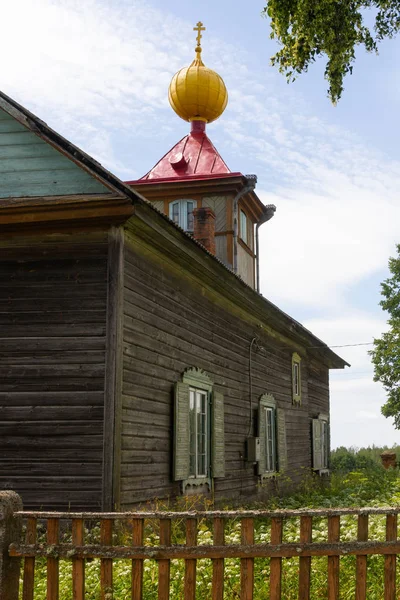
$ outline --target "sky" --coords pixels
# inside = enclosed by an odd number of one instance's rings
[[[388,276],[387,262],[399,243],[400,135],[399,105],[400,99],[400,38],[382,43],[378,57],[359,50],[352,77],[346,78],[343,98],[336,107],[327,99],[323,60],[291,85],[268,62],[278,47],[269,37],[269,23],[262,15],[263,2],[168,0],[34,0],[15,0],[3,7],[0,28],[0,89],[31,110],[121,178],[129,181],[144,175],[188,130],[189,125],[174,114],[166,96],[172,75],[194,59],[195,35],[192,28],[200,19],[205,25],[202,60],[224,78],[229,94],[228,108],[219,120],[209,125],[206,131],[231,170],[258,175],[257,193],[263,202],[277,205],[276,216],[260,229],[261,292],[331,346],[352,346],[334,348],[352,367],[331,372],[331,447],[400,444],[400,433],[379,413],[386,396],[380,384],[375,383],[367,346],[385,330],[387,317],[379,307],[381,281]]]

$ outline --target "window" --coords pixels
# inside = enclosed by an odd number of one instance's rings
[[[313,454],[313,469],[321,471],[328,469],[329,461],[329,451],[330,447],[329,436],[329,417],[325,414],[320,414],[317,418],[312,420],[312,432]]]
[[[214,389],[213,382],[205,372],[196,368],[191,368],[186,370],[182,377],[182,381],[175,383],[174,445],[174,480],[183,482],[183,491],[188,486],[210,484],[212,478],[225,476],[224,446],[224,408],[223,395]]]
[[[258,465],[258,471],[260,476],[268,476],[277,472],[285,470],[287,461],[285,414],[283,410],[276,407],[276,402],[273,396],[269,394],[264,394],[260,399],[259,403],[258,418],[258,435],[260,439],[260,459]]]
[[[292,356],[292,399],[294,404],[301,404],[301,358],[296,352]]]
[[[203,390],[191,387],[189,390],[190,401],[189,414],[189,440],[190,454],[189,477],[204,477],[208,476],[209,455],[209,442],[208,429],[209,409],[208,392]]]
[[[194,228],[193,211],[195,207],[196,209],[197,202],[193,200],[177,200],[170,203],[169,208],[169,216],[172,221],[186,231],[193,232]]]
[[[265,413],[263,417],[266,420],[265,429],[266,427],[265,442],[266,470],[267,472],[276,471],[276,409],[271,407],[265,407],[264,411]]]
[[[247,243],[248,245],[248,232],[247,221],[247,217],[244,211],[240,209],[240,237],[246,245]]]

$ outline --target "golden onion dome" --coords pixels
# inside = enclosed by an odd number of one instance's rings
[[[216,72],[206,67],[202,61],[201,56],[202,49],[200,43],[201,37],[201,31],[205,30],[200,21],[194,29],[198,33],[197,38],[196,57],[189,67],[182,68],[173,76],[169,88],[169,101],[174,111],[183,119],[189,122],[199,120],[197,121],[211,122],[219,118],[224,111],[228,101],[228,95],[224,81]]]

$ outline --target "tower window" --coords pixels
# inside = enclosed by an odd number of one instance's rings
[[[172,221],[186,231],[193,232],[194,228],[193,213],[194,208],[196,208],[197,202],[193,200],[177,200],[170,203],[169,208],[169,216]]]
[[[240,237],[246,245],[247,243],[248,245],[248,235],[247,220],[247,216],[243,210],[240,210]]]

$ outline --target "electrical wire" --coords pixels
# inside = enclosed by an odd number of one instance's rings
[[[372,345],[375,343],[373,342],[370,342],[366,343],[347,344],[339,345],[335,345],[329,346],[325,345],[313,346],[307,347],[307,349],[328,348],[335,348],[354,347],[361,346]]]

